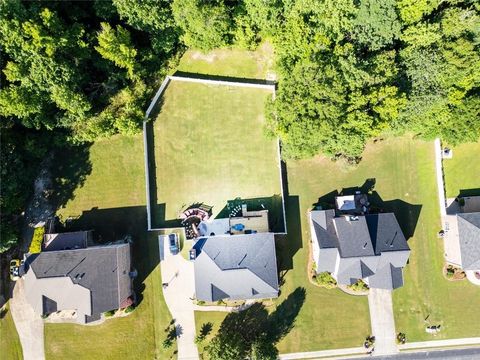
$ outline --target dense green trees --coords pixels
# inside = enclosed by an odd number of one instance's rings
[[[360,158],[366,141],[386,131],[413,131],[418,135],[429,139],[439,136],[451,143],[476,140],[480,137],[479,94],[479,44],[480,34],[479,5],[470,1],[440,2],[436,1],[384,0],[360,0],[357,5],[352,1],[311,0],[299,2],[285,2],[280,16],[282,20],[273,33],[281,77],[276,102],[269,106],[269,129],[282,139],[286,156],[295,158],[311,156],[320,152],[333,156],[341,156],[354,160]],[[254,2],[256,14],[272,13],[272,5],[265,5],[262,12],[258,10],[259,2]]]
[[[63,147],[112,135],[117,133],[132,134],[141,129],[146,99],[154,84],[166,71],[166,65],[177,49],[179,35],[167,0],[160,8],[158,2],[141,2],[122,0],[112,2],[22,2],[18,0],[5,0],[0,3],[0,45],[2,50],[1,67],[0,111],[2,136],[1,151],[2,174],[1,195],[2,237],[0,251],[4,251],[16,241],[18,220],[33,189],[33,182],[43,157],[54,148]]]
[[[386,132],[411,132],[428,140],[438,136],[451,143],[477,140],[480,136],[480,4],[472,0],[202,0],[122,0],[83,2],[22,2],[18,0],[0,1],[0,44],[2,51],[1,65],[0,114],[2,118],[2,166],[13,170],[2,169],[2,179],[18,178],[21,173],[31,170],[17,185],[2,184],[2,216],[13,221],[31,192],[32,178],[43,155],[43,151],[31,152],[32,144],[54,140],[57,145],[87,142],[118,133],[131,134],[139,131],[147,98],[155,83],[166,71],[167,64],[186,46],[207,50],[228,45],[251,49],[265,38],[274,44],[279,82],[276,100],[267,109],[269,131],[282,139],[284,156],[294,158],[309,157],[321,152],[331,156],[359,160],[367,140]],[[13,231],[1,238],[12,239]]]

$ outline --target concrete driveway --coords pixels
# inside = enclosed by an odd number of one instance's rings
[[[392,300],[392,290],[376,289],[370,289],[368,297],[372,332],[375,337],[375,355],[389,355],[398,353],[398,349],[396,343],[396,336]]]
[[[194,272],[193,263],[184,259],[180,253],[176,255],[172,255],[169,250],[169,246],[168,242],[164,236],[159,236],[160,261],[161,269],[162,283],[169,285],[163,288],[164,298],[174,320],[177,332],[177,337],[178,359],[183,360],[198,359],[199,357],[197,348],[194,341],[196,333],[193,304],[192,300],[194,296]]]
[[[14,286],[13,297],[10,301],[10,309],[19,337],[22,347],[24,360],[41,360],[45,359],[44,346],[44,325],[43,321],[39,315],[35,314],[33,309],[26,300],[24,292],[24,286],[23,279],[19,279]]]

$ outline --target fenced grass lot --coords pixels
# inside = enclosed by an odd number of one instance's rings
[[[197,203],[203,203],[212,207],[213,217],[219,215],[228,217],[227,202],[239,198],[249,200],[252,206],[267,208],[275,231],[283,231],[283,219],[281,199],[281,183],[280,178],[277,139],[266,137],[264,127],[265,123],[264,110],[266,100],[273,95],[269,90],[171,81],[160,100],[158,115],[153,124],[153,136],[155,169],[151,170],[155,175],[156,195],[153,199],[152,214],[152,227],[169,227],[178,224],[178,215],[184,208]]]
[[[460,195],[461,190],[463,195],[480,195],[480,142],[463,144],[458,146],[452,147],[453,153],[453,157],[450,159],[444,159],[443,162],[445,178],[446,193],[447,197],[455,197]]]

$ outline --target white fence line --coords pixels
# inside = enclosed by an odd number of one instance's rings
[[[150,186],[150,173],[149,169],[148,150],[147,131],[146,126],[147,128],[147,123],[145,120],[143,123],[143,130],[144,152],[145,173],[146,195],[147,218],[147,230],[150,231],[151,229],[151,209]]]
[[[150,185],[150,166],[148,152],[147,125],[151,112],[164,92],[170,81],[178,81],[216,85],[241,87],[265,89],[273,92],[272,96],[275,100],[276,90],[276,84],[261,84],[238,82],[219,80],[202,79],[196,78],[176,76],[167,75],[157,91],[145,113],[145,119],[143,123],[144,156],[145,168],[146,195],[147,207],[147,223],[148,231],[155,231],[164,230],[170,228],[152,228],[151,206]],[[282,198],[282,206],[284,226],[284,231],[277,234],[287,234],[286,220],[285,201],[281,161],[281,155],[280,140],[278,140],[277,145],[281,192]]]
[[[443,217],[446,216],[446,199],[445,192],[444,177],[442,159],[442,155],[441,142],[439,138],[434,140],[435,151],[435,155],[436,173],[438,192],[439,197],[440,213],[442,217],[442,224],[443,222]]]
[[[256,88],[270,90],[275,92],[275,84],[261,84],[242,82],[238,82],[222,80],[217,80],[205,79],[185,77],[175,76],[170,76],[170,80],[174,80],[188,82],[208,84],[215,85],[232,86],[241,87]]]

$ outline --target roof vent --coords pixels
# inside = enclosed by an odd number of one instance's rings
[[[246,253],[237,265],[238,266],[242,265],[241,264],[247,256],[247,255]]]
[[[397,230],[394,235],[391,240],[392,241],[388,241],[387,239],[386,244],[386,245],[390,245],[388,246],[393,247],[393,244],[396,237],[398,233]]]
[[[366,248],[368,244],[366,241],[364,245],[363,244],[363,249],[367,249]]]

